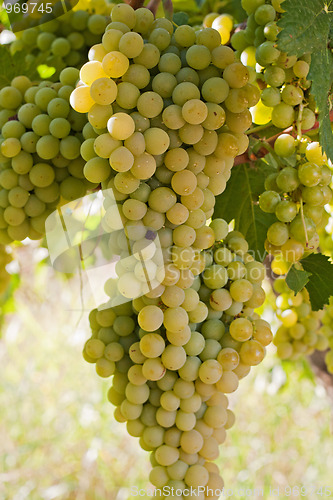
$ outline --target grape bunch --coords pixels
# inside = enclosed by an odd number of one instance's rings
[[[280,51],[277,47],[277,36],[280,30],[277,24],[278,19],[283,11],[283,0],[242,0],[242,5],[248,15],[246,29],[236,31],[232,36],[231,43],[241,61],[250,67],[258,71],[257,78],[262,89],[260,102],[251,110],[254,123],[265,124],[271,120],[276,127],[284,129],[292,125],[297,117],[300,122],[301,130],[307,130],[312,128],[316,121],[314,101],[309,94],[310,83],[307,79],[311,60],[309,53],[298,58]]]
[[[103,377],[114,376],[108,399],[116,406],[115,419],[126,423],[129,433],[140,438],[141,447],[151,452],[152,470],[150,480],[158,488],[167,484],[183,491],[190,486],[222,489],[223,483],[216,466],[210,462],[218,456],[218,445],[225,440],[225,430],[235,421],[225,394],[237,390],[238,380],[249,372],[251,366],[260,363],[272,338],[269,325],[253,311],[266,299],[261,285],[266,269],[249,255],[247,242],[239,232],[228,233],[228,224],[220,218],[208,223],[214,212],[215,197],[224,191],[235,157],[247,149],[248,139],[245,133],[251,123],[250,107],[260,100],[259,90],[249,82],[249,72],[242,63],[235,61],[233,50],[221,44],[221,34],[212,27],[196,31],[187,24],[176,28],[166,19],[155,19],[148,9],[133,10],[129,5],[119,4],[112,9],[111,19],[100,44],[93,47],[94,57],[80,69],[80,81],[69,100],[76,111],[88,114],[90,128],[81,147],[81,154],[85,161],[84,174],[88,181],[101,184],[105,194],[103,228],[109,235],[109,252],[121,256],[115,267],[115,276],[110,276],[104,287],[111,300],[90,314],[92,336],[84,346],[84,356],[87,361],[96,364],[96,372]],[[241,88],[247,95],[246,105],[241,109],[233,107]]]
[[[296,152],[297,161],[295,167],[290,166],[286,161],[278,173],[271,174],[266,178],[265,185],[266,191],[259,196],[259,206],[264,212],[275,214],[277,220],[269,228],[267,232],[266,250],[273,255],[281,254],[285,262],[295,262],[301,259],[305,252],[316,250],[319,245],[319,236],[317,230],[325,219],[326,212],[324,206],[332,200],[332,190],[330,186],[332,178],[332,172],[328,165],[326,156],[322,154],[319,143],[303,139],[297,142],[290,134],[282,134],[276,140],[274,147],[275,152],[281,157],[282,162]]]
[[[116,5],[111,12],[112,21],[108,26],[100,45],[95,47],[95,57],[80,69],[81,84],[72,93],[70,100],[75,111],[86,113],[97,137],[87,139],[82,145],[82,155],[86,162],[84,173],[89,182],[102,182],[102,187],[112,189],[118,203],[116,209],[121,215],[124,226],[145,226],[157,230],[165,226],[172,229],[173,259],[184,273],[189,272],[195,257],[195,250],[209,248],[214,242],[214,231],[205,225],[212,214],[216,196],[224,191],[235,157],[246,150],[249,141],[245,133],[251,122],[251,116],[247,108],[239,113],[232,113],[232,96],[241,87],[251,96],[252,102],[257,102],[259,96],[254,86],[248,83],[248,71],[241,63],[235,62],[232,49],[221,45],[221,37],[216,30],[209,28],[196,32],[189,26],[180,26],[173,32],[173,24],[164,18],[154,20],[152,13],[146,9],[134,10],[125,5]],[[146,44],[140,33],[146,36]]]
[[[54,83],[46,81],[34,85],[26,76],[20,76],[13,79],[10,86],[3,87],[0,92],[0,212],[0,242],[5,243],[26,238],[39,239],[43,236],[45,220],[61,200],[72,200],[83,196],[87,190],[96,186],[85,179],[83,172],[85,162],[79,153],[82,141],[81,132],[87,124],[86,116],[78,113],[69,107],[69,97],[78,78],[78,69],[68,68],[61,73],[60,82]]]
[[[92,14],[85,10],[76,10],[70,11],[63,15],[39,26],[26,29],[17,33],[17,39],[12,42],[10,48],[12,54],[22,50],[28,52],[25,58],[27,64],[37,66],[43,64],[55,69],[54,73],[46,77],[58,81],[59,75],[62,70],[67,67],[79,67],[88,60],[88,52],[90,47],[99,43],[106,26],[110,20],[109,15],[109,9],[105,3],[105,9],[107,12]]]
[[[322,322],[325,314],[324,311],[312,311],[307,290],[304,289],[296,295],[290,290],[283,277],[281,277],[274,281],[274,290],[279,294],[276,299],[277,316],[282,324],[277,330],[273,341],[277,348],[277,354],[282,359],[297,360],[303,356],[312,354],[316,350],[323,350],[327,349],[328,345],[327,335],[323,329]]]
[[[226,431],[234,424],[235,416],[228,406],[227,394],[236,391],[240,379],[247,375],[252,367],[261,362],[265,354],[265,347],[272,341],[272,334],[268,323],[260,318],[254,311],[266,299],[261,283],[265,275],[265,267],[250,256],[247,243],[240,233],[233,231],[228,234],[228,225],[221,219],[215,219],[211,225],[217,240],[212,247],[203,252],[206,268],[191,281],[178,279],[175,285],[165,280],[158,294],[146,294],[124,304],[92,311],[89,318],[93,336],[85,343],[83,354],[87,362],[95,364],[97,374],[102,377],[114,376],[107,397],[116,408],[114,413],[117,420],[126,423],[129,434],[139,438],[140,447],[151,453],[150,481],[158,490],[164,486],[181,490],[202,488],[197,498],[209,498],[204,489],[223,490],[223,482],[216,465],[211,462],[219,456],[219,445],[226,439]],[[105,282],[105,288],[110,295],[110,306],[114,299],[114,279]]]
[[[5,245],[0,245],[0,300],[2,299],[1,298],[5,293],[9,286],[10,282],[10,275],[6,269],[6,266],[10,263],[12,259],[11,254],[9,254],[7,250]]]

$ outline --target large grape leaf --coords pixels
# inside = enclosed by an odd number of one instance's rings
[[[298,270],[294,263],[289,270],[286,277],[286,282],[289,288],[294,291],[295,295],[301,291],[307,284],[311,275],[311,273],[309,273],[303,270],[299,269]]]
[[[281,17],[278,24],[282,30],[278,36],[278,47],[289,54],[300,56],[306,53],[319,51],[327,46],[329,32],[332,19],[332,12],[333,0],[285,0],[283,3],[283,8],[285,12]]]
[[[324,49],[317,52],[312,56],[310,70],[308,78],[312,81],[311,92],[315,99],[319,115],[319,138],[321,146],[329,158],[333,161],[333,136],[331,126],[329,97],[333,80],[333,53],[325,47]]]
[[[20,75],[24,75],[32,80],[38,78],[38,74],[36,69],[36,65],[28,65],[25,60],[25,56],[27,55],[27,52],[23,51],[16,52],[15,55],[11,55],[8,45],[0,45],[0,89],[10,84],[11,80],[15,77]]]
[[[258,195],[264,191],[264,183],[269,167],[265,167],[263,162],[259,162],[255,165],[250,167],[249,164],[243,164],[233,167],[231,176],[227,184],[226,190],[217,197],[213,218],[222,218],[229,222],[234,219],[235,221],[235,229],[241,232],[248,241],[250,251],[256,259],[263,261],[266,255],[264,245],[268,228],[276,219],[274,215],[262,212],[257,203]]]
[[[319,117],[319,130],[320,142],[327,155],[333,160],[333,137],[329,114],[329,93],[331,89],[333,77],[333,56],[331,51],[328,47],[332,31],[333,19],[333,0],[284,0],[283,7],[285,11],[278,23],[282,29],[278,36],[278,47],[289,54],[299,56],[311,52],[311,64],[308,79],[312,81],[311,92],[315,99],[317,105]]]
[[[312,310],[317,311],[323,308],[325,304],[328,304],[330,296],[333,296],[333,265],[327,256],[317,253],[319,254],[311,254],[300,261],[304,270],[310,274],[308,283],[305,285],[309,293]]]

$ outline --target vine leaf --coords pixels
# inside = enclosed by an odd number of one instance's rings
[[[329,94],[330,92],[333,79],[333,55],[331,51],[326,48],[313,55],[311,62],[310,71],[308,77],[312,81],[311,92],[315,100],[318,109],[319,117],[319,130],[320,144],[327,155],[333,162],[333,136],[331,127],[330,116]]]
[[[173,21],[177,26],[189,24],[189,15],[185,12],[181,11],[179,12],[174,13],[173,17]]]
[[[213,218],[222,218],[229,222],[234,219],[235,221],[235,229],[241,232],[247,240],[249,244],[249,249],[257,260],[263,261],[266,255],[264,245],[268,227],[277,220],[274,215],[262,212],[256,202],[258,197],[264,190],[264,183],[267,172],[263,166],[263,162],[259,161],[254,167],[249,167],[248,164],[243,164],[233,167],[231,176],[227,184],[227,188],[221,195],[217,196]]]
[[[321,50],[327,45],[332,15],[333,0],[284,0],[283,7],[285,11],[278,23],[279,27],[283,28],[278,37],[278,48],[291,55],[300,56],[309,52],[313,53]]]
[[[329,114],[329,98],[333,77],[333,56],[331,51],[328,47],[332,32],[333,18],[333,0],[285,0],[283,4],[285,11],[278,23],[282,29],[278,36],[278,47],[289,54],[299,56],[310,52],[312,56],[308,79],[312,81],[311,92],[316,102],[319,116],[319,135],[321,146],[329,158],[333,161],[333,137]]]
[[[295,295],[301,291],[307,284],[311,275],[312,274],[308,272],[303,270],[297,269],[294,264],[293,264],[289,270],[286,277],[286,282],[288,286],[291,290],[293,290]]]
[[[300,261],[304,270],[310,274],[306,288],[308,290],[311,304],[313,310],[317,311],[323,308],[325,304],[329,304],[329,299],[333,294],[333,265],[327,256],[317,253],[319,254],[311,254]]]
[[[9,48],[5,45],[0,45],[0,89],[6,86],[10,85],[11,80],[15,77],[20,75],[24,75],[33,80],[38,78],[38,74],[36,70],[36,66],[31,64],[27,65],[25,58],[27,53],[23,51],[16,52],[15,55],[11,55]]]

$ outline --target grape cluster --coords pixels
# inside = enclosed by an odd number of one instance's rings
[[[45,230],[44,225],[46,218],[55,208],[61,199],[72,200],[83,196],[89,188],[96,187],[83,176],[84,161],[80,155],[80,147],[82,142],[81,131],[87,123],[86,116],[76,112],[69,106],[69,97],[78,78],[78,69],[68,68],[61,73],[61,81],[56,83],[46,81],[35,85],[25,76],[15,77],[11,84],[0,91],[0,210],[0,242],[5,243],[26,238],[37,239],[41,238]]]
[[[179,279],[172,283],[165,281],[158,294],[148,294],[121,305],[92,311],[89,318],[93,336],[85,343],[83,354],[87,361],[95,364],[97,374],[103,377],[113,376],[107,399],[115,406],[115,418],[120,422],[127,422],[127,430],[131,435],[139,438],[140,446],[151,453],[152,470],[149,479],[158,490],[164,486],[181,490],[203,488],[222,490],[223,482],[216,465],[211,462],[218,457],[218,446],[226,439],[226,430],[233,425],[235,418],[228,406],[227,394],[236,391],[240,379],[248,374],[251,367],[260,363],[265,356],[265,347],[272,341],[272,334],[268,323],[260,318],[253,310],[262,305],[265,295],[261,283],[265,275],[265,267],[249,255],[247,242],[240,233],[233,231],[228,234],[228,225],[221,219],[215,219],[211,225],[217,240],[212,247],[203,252],[206,268],[192,280]],[[105,285],[113,304],[114,282],[109,279]],[[197,498],[212,498],[201,491]]]
[[[28,52],[25,58],[28,65],[35,65],[46,64],[51,68],[55,68],[55,72],[47,77],[57,81],[61,70],[67,67],[79,67],[88,60],[88,52],[90,47],[99,43],[106,26],[110,20],[108,7],[104,3],[106,12],[92,14],[85,10],[76,10],[70,11],[60,17],[35,27],[26,29],[18,33],[18,38],[11,43],[10,49],[12,54],[22,50]]]
[[[8,252],[5,246],[6,245],[0,245],[0,299],[5,293],[9,286],[10,282],[10,275],[6,269],[6,266],[11,262],[12,258],[11,256]]]
[[[221,35],[212,27],[197,31],[186,25],[175,28],[167,19],[155,19],[148,9],[133,10],[129,5],[119,4],[112,9],[111,20],[93,58],[80,69],[80,84],[71,95],[70,102],[76,111],[87,114],[92,134],[81,146],[81,155],[86,160],[84,174],[90,182],[101,182],[105,195],[103,229],[110,234],[109,245],[111,253],[121,256],[115,267],[116,276],[105,282],[105,290],[111,300],[100,310],[92,311],[90,318],[93,334],[84,347],[84,358],[96,365],[97,374],[106,377],[113,375],[113,384],[109,392],[109,400],[116,406],[115,417],[127,425],[129,433],[140,438],[141,447],[150,451],[153,468],[149,479],[158,488],[166,484],[181,489],[202,486],[217,489],[224,485],[216,466],[210,463],[218,456],[218,444],[225,440],[225,429],[232,425],[234,418],[224,394],[236,390],[239,379],[263,359],[266,345],[273,339],[269,326],[253,312],[264,302],[265,294],[260,285],[266,269],[248,254],[248,244],[239,232],[228,233],[228,224],[220,218],[207,223],[213,213],[216,196],[224,191],[235,157],[247,150],[248,140],[245,132],[252,122],[248,107],[259,101],[259,90],[249,83],[248,71],[241,62],[235,62],[233,50],[221,44]],[[245,107],[235,109],[234,104],[241,89],[247,96]]]
[[[215,241],[213,230],[206,226],[206,220],[212,216],[216,196],[224,191],[235,156],[247,150],[248,138],[244,133],[251,123],[251,116],[247,107],[236,113],[232,112],[233,96],[242,88],[255,103],[259,98],[257,89],[248,82],[248,71],[240,62],[234,62],[233,50],[222,45],[220,34],[212,28],[206,28],[196,33],[190,26],[180,26],[175,31],[171,22],[162,18],[154,20],[152,13],[144,8],[135,11],[127,5],[116,5],[111,12],[112,21],[108,26],[100,45],[95,47],[95,58],[84,65],[80,72],[81,85],[76,88],[69,99],[75,111],[86,113],[97,137],[87,139],[82,145],[82,155],[86,162],[84,173],[90,182],[102,182],[102,187],[113,190],[117,205],[113,210],[119,212],[126,231],[127,226],[148,227],[158,231],[165,226],[172,229],[173,261],[170,265],[185,273],[190,273],[196,258],[196,250],[208,249]],[[108,217],[112,228],[112,217]]]
[[[279,156],[287,158],[294,154],[297,148],[297,161],[294,168],[286,163],[278,172],[268,176],[265,182],[266,191],[259,196],[259,206],[264,212],[275,214],[277,220],[269,228],[267,232],[266,249],[269,253],[276,255],[280,253],[286,262],[294,262],[300,260],[305,252],[317,249],[319,242],[318,228],[325,219],[325,211],[324,206],[332,200],[332,190],[330,186],[332,175],[325,155],[323,155],[319,143],[306,140],[296,141],[291,135],[283,134],[277,138],[274,147],[275,151]]]
[[[310,83],[307,79],[311,60],[310,55],[306,54],[298,58],[280,51],[277,47],[277,36],[280,30],[277,24],[280,15],[283,11],[283,0],[242,0],[242,5],[248,15],[247,25],[245,29],[236,31],[231,38],[231,42],[242,62],[258,71],[257,78],[260,82],[262,90],[260,102],[251,110],[254,123],[265,124],[271,120],[276,127],[284,129],[292,125],[297,117],[299,118],[302,130],[307,130],[312,128],[316,120],[315,115],[315,106],[313,100],[308,94]]]
[[[324,315],[324,311],[312,311],[307,290],[305,288],[295,296],[286,283],[284,278],[281,277],[274,281],[274,289],[279,294],[276,299],[277,316],[282,324],[278,329],[276,333],[273,341],[277,348],[277,354],[282,359],[296,360],[303,356],[311,354],[316,350],[325,350],[328,346],[327,336],[323,330],[322,322]]]

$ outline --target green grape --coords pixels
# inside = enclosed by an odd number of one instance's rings
[[[291,135],[287,134],[281,134],[276,140],[274,144],[274,150],[278,156],[287,157],[291,156],[295,152],[296,148],[295,140]]]
[[[29,178],[33,185],[37,187],[43,188],[51,185],[54,180],[55,175],[53,170],[51,166],[45,163],[36,163],[31,169],[29,173]]]
[[[229,86],[227,80],[216,77],[212,77],[207,79],[204,83],[201,91],[203,96],[205,100],[215,104],[219,104],[223,102],[227,98],[229,91]],[[225,69],[225,71],[232,66],[232,64]],[[239,87],[234,87],[239,89],[242,85]]]
[[[295,118],[295,113],[294,108],[290,105],[283,102],[274,107],[272,114],[272,122],[276,127],[281,128],[286,128],[290,126],[293,122]]]
[[[267,238],[270,243],[275,246],[280,246],[284,244],[288,239],[289,235],[288,226],[285,224],[281,222],[277,222],[272,224],[269,228],[267,232]],[[290,231],[292,235],[296,237],[297,240],[298,238],[293,234],[291,226],[290,227]],[[296,219],[292,222],[292,224],[294,223]]]
[[[64,156],[62,157],[66,158],[70,160],[73,160],[79,157],[81,144],[79,139],[77,137],[73,136],[68,136],[60,140],[60,153]]]
[[[90,94],[95,103],[105,106],[109,105],[114,102],[117,96],[117,86],[113,80],[109,78],[103,77],[94,80],[90,87]]]
[[[18,121],[16,120],[11,120],[13,121],[9,121],[2,126],[1,131],[1,135],[2,135],[4,139],[13,138],[20,139],[20,137],[24,134],[26,130],[24,126]]]
[[[80,198],[84,196],[86,191],[86,188],[84,184],[80,179],[76,179],[72,177],[68,177],[62,181],[60,185],[60,193],[63,198],[70,201]]]
[[[7,158],[12,158],[19,154],[21,150],[21,145],[20,140],[14,137],[10,137],[6,139],[1,143],[1,154]]]
[[[48,135],[50,133],[49,128],[51,121],[50,117],[46,114],[40,114],[35,117],[32,122],[32,129],[37,135],[42,136]]]
[[[52,118],[67,118],[70,109],[69,107],[69,103],[65,100],[60,98],[56,98],[49,101],[47,108],[47,111],[48,115]]]
[[[45,135],[38,140],[36,146],[36,151],[37,153],[41,159],[48,160],[53,158],[59,153],[60,147],[59,140],[51,135]]]
[[[276,179],[276,182],[278,186],[282,191],[287,192],[291,192],[296,190],[300,183],[299,177],[296,169],[292,167],[286,167],[281,170]]]
[[[304,93],[303,93],[302,89],[293,85],[286,85],[282,91],[281,96],[283,101],[287,104],[293,106],[299,105],[302,101],[304,97]]]
[[[270,107],[274,107],[280,103],[281,101],[281,97],[279,89],[278,89],[274,87],[268,87],[262,91],[261,98],[262,103],[266,106]]]
[[[3,87],[0,91],[0,106],[4,109],[14,110],[16,109],[21,105],[22,101],[22,95],[20,91],[14,87],[10,86],[5,86],[7,87]]]
[[[272,87],[280,87],[284,83],[286,78],[285,71],[281,68],[277,66],[268,66],[265,71],[264,76],[265,82]]]
[[[18,208],[21,208],[25,206],[29,198],[29,192],[25,190],[19,186],[17,186],[13,188],[8,192],[8,200],[11,205]]]
[[[298,175],[301,182],[304,186],[311,187],[317,186],[320,182],[322,177],[322,170],[319,166],[314,163],[306,163],[302,165],[301,165],[298,170]]]
[[[321,206],[325,204],[325,202],[322,189],[318,186],[313,186],[315,187],[304,187],[302,190],[302,197],[304,201],[308,204],[312,206]]]
[[[86,164],[84,168],[84,175],[90,182],[97,183],[101,182],[105,180],[109,177],[110,171],[109,161],[96,157],[89,160]]]
[[[276,11],[272,5],[267,4],[265,5],[260,5],[256,10],[254,14],[254,18],[257,24],[262,25],[266,25],[266,24],[275,20]]]
[[[306,78],[309,72],[309,64],[305,61],[299,60],[294,64],[293,69],[293,71],[296,77],[299,78]]]
[[[304,224],[302,218],[299,214],[290,224],[290,234],[298,241],[304,243],[309,240],[314,236],[316,229],[314,222],[308,217],[304,215]]]
[[[260,195],[259,200],[259,205],[261,209],[262,210],[267,213],[275,213],[276,208],[281,201],[279,194],[274,191],[266,191]]]
[[[312,129],[315,124],[316,120],[316,116],[314,112],[310,109],[308,108],[304,108],[303,110],[301,124],[302,130],[307,130]]]
[[[262,66],[267,66],[274,63],[278,60],[280,53],[280,51],[276,48],[275,47],[275,43],[271,41],[263,41],[257,48],[255,53],[257,62]]]
[[[284,201],[279,202],[276,207],[275,210],[275,214],[279,221],[284,222],[290,222],[296,217],[297,211],[297,206],[294,202],[286,200],[282,200]]]
[[[242,0],[241,3],[243,8],[246,12],[248,15],[253,13],[261,6],[266,2],[263,0]]]

